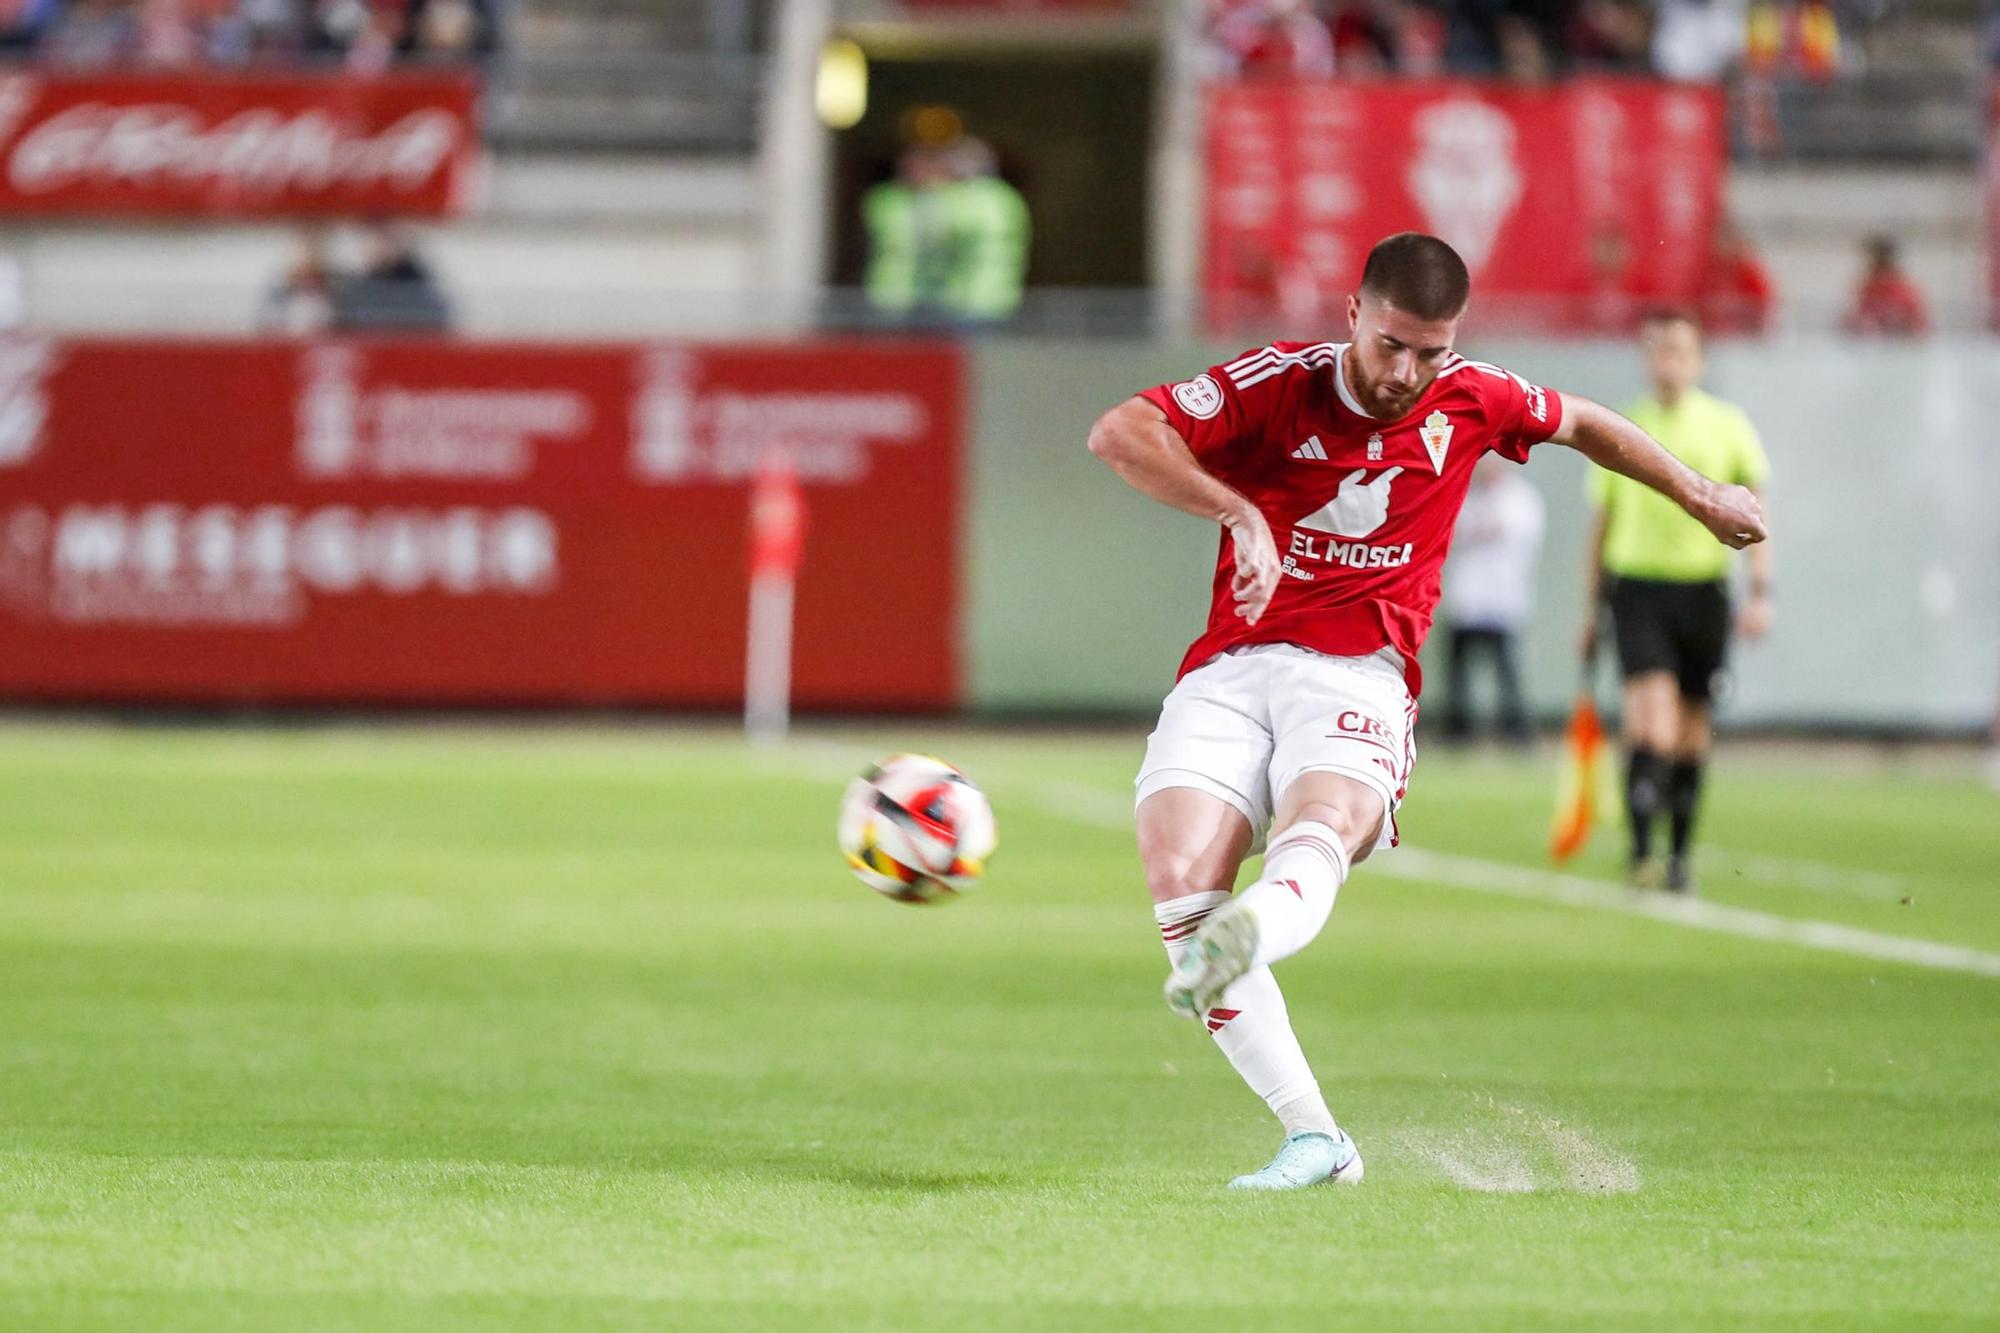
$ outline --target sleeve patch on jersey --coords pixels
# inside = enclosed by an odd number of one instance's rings
[[[1547,395],[1544,389],[1538,386],[1521,381],[1526,398],[1527,410],[1538,423],[1546,424],[1548,420],[1548,408]]]
[[[1222,391],[1216,381],[1206,373],[1173,386],[1171,393],[1176,403],[1191,416],[1200,420],[1212,419],[1221,411],[1223,404]]]

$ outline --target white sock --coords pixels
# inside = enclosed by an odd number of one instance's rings
[[[1248,1086],[1268,1104],[1288,1133],[1309,1129],[1335,1135],[1338,1131],[1292,1028],[1283,996],[1269,967],[1258,967],[1233,983],[1203,1018],[1215,1041]],[[1226,891],[1214,890],[1155,904],[1155,914],[1171,964],[1177,964],[1205,916],[1231,896]]]
[[[1267,967],[1304,949],[1322,929],[1349,869],[1347,855],[1335,830],[1317,821],[1301,821],[1288,827],[1272,841],[1265,854],[1261,879],[1242,892],[1242,904],[1254,913],[1259,930],[1255,963]]]

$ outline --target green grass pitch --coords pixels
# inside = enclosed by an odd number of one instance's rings
[[[1159,1004],[1163,962],[1122,818],[1137,738],[986,734],[915,726],[828,733],[768,754],[695,729],[203,731],[14,726],[0,733],[0,1329],[1036,1329],[2000,1327],[2000,981],[1359,871],[1320,941],[1279,973],[1332,1105],[1368,1156],[1362,1187],[1245,1198],[1219,1188],[1275,1147],[1274,1127],[1199,1031]],[[1708,901],[2000,952],[2000,802],[1964,767],[1744,753],[1724,757],[1710,789]],[[830,841],[839,778],[876,750],[940,749],[989,787],[1002,847],[977,898],[934,910],[887,904],[848,878]],[[1409,846],[1535,867],[1552,785],[1546,759],[1426,754],[1403,824]],[[1606,830],[1580,873],[1610,875],[1617,840]]]

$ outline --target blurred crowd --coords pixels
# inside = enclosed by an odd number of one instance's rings
[[[1207,0],[1212,73],[1219,78],[1309,78],[1452,74],[1501,76],[1532,84],[1583,71],[1654,74],[1678,80],[1713,81],[1737,69],[1820,78],[1838,71],[1840,60],[1840,21],[1830,0]]]
[[[1724,336],[1758,336],[1774,330],[1780,293],[1770,271],[1743,230],[1726,220],[1718,229],[1687,311],[1707,333]],[[1904,266],[1897,239],[1880,232],[1861,241],[1859,274],[1840,320],[1841,331],[1857,336],[1914,337],[1931,332],[1928,302],[1916,281]],[[1635,284],[1630,277],[1628,246],[1618,234],[1606,231],[1595,238],[1592,254],[1593,287],[1563,322],[1572,333],[1625,337],[1635,332],[1649,312],[1682,304]]]
[[[337,253],[344,238],[325,225],[302,228],[292,264],[266,294],[256,321],[263,332],[277,336],[308,337],[326,333],[393,332],[444,332],[452,325],[451,309],[428,263],[422,258],[407,227],[391,219],[366,223],[359,235],[359,264],[346,264]]]
[[[339,65],[358,72],[372,72],[402,62],[474,60],[499,47],[503,0],[0,0],[0,50],[67,68],[237,66],[274,61]]]

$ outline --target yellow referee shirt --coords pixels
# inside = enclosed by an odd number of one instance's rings
[[[1638,481],[1592,466],[1588,482],[1590,501],[1608,512],[1602,565],[1611,574],[1659,581],[1704,582],[1727,577],[1734,553],[1671,500]],[[1718,481],[1758,487],[1768,478],[1768,463],[1756,432],[1742,409],[1695,388],[1669,409],[1650,397],[1625,408],[1624,413],[1688,466]]]

